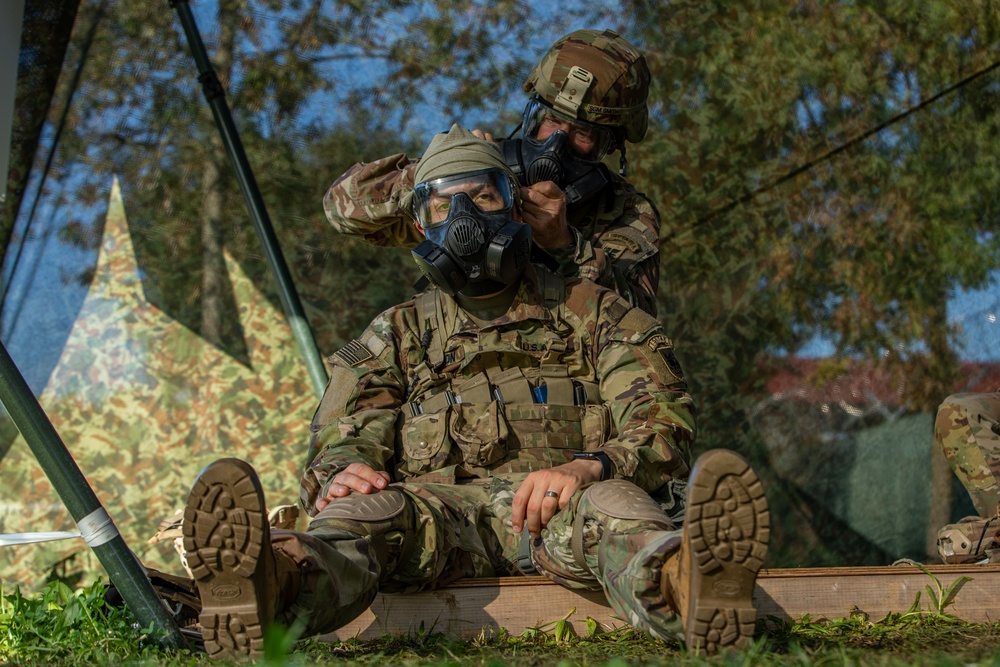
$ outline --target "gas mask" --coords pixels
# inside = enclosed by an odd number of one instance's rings
[[[418,184],[414,192],[415,209],[418,220],[425,231],[426,239],[411,251],[414,259],[424,277],[449,295],[483,296],[497,292],[510,285],[521,275],[529,259],[531,227],[512,219],[515,185],[501,169],[489,169]]]
[[[554,182],[565,192],[569,207],[587,199],[609,183],[607,168],[600,162],[616,143],[614,133],[610,128],[577,121],[557,112],[538,98],[533,98],[527,105],[522,123],[523,139],[509,139],[500,143],[504,159],[522,185],[529,186],[547,179]],[[585,133],[591,145],[589,155],[577,156],[571,148],[569,134],[563,130],[555,130],[543,140],[536,139],[540,130],[548,119],[571,124],[574,132]]]

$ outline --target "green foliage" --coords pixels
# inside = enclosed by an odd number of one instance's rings
[[[408,666],[497,667],[508,665],[600,665],[611,667],[685,665],[880,665],[991,664],[1000,657],[996,648],[1000,639],[1000,626],[968,624],[946,614],[894,614],[875,622],[859,614],[836,620],[760,621],[758,639],[748,651],[712,657],[690,655],[676,644],[659,642],[629,628],[578,636],[570,632],[557,636],[558,619],[517,637],[505,632],[483,633],[474,641],[458,641],[420,630],[407,637],[388,637],[367,641],[352,640],[330,644],[311,639],[296,642],[302,627],[273,627],[265,639],[265,655],[258,665],[341,665],[345,667]],[[101,584],[74,592],[61,584],[51,584],[37,595],[22,596],[18,590],[0,595],[0,663],[24,665],[102,665],[121,664],[207,667],[216,663],[203,654],[184,651],[166,653],[158,650],[127,612],[105,608]]]
[[[971,581],[972,577],[963,575],[956,578],[945,588],[937,577],[923,565],[919,563],[913,563],[932,580],[933,588],[930,583],[925,587],[930,601],[929,609],[925,612],[920,609],[921,591],[917,592],[913,603],[903,616],[916,615],[927,613],[941,615],[946,614],[946,608],[953,603],[955,598],[967,582]]]
[[[50,582],[38,595],[24,596],[17,587],[11,592],[0,589],[0,660],[44,664],[68,664],[99,663],[119,658],[144,657],[155,651],[155,644],[149,639],[151,630],[139,628],[133,616],[125,610],[105,607],[103,600],[105,586],[98,582],[86,588],[73,590],[60,582]]]

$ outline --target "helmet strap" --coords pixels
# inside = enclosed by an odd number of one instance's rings
[[[619,148],[620,152],[621,152],[619,170],[619,175],[623,177],[627,177],[627,169],[628,165],[626,155],[626,151],[625,144],[626,143],[622,142]]]

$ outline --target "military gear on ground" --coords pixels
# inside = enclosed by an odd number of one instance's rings
[[[522,86],[527,93],[536,95],[554,109],[572,119],[620,129],[626,140],[633,143],[641,141],[645,135],[648,120],[647,99],[651,77],[644,58],[633,46],[613,31],[577,30],[559,39],[542,58]]]
[[[980,563],[1000,563],[1000,518],[995,511],[994,515],[988,518],[973,516],[963,518],[958,523],[946,525],[938,533],[937,543],[939,556],[945,564]]]
[[[568,208],[578,206],[607,186],[610,181],[606,167],[602,163],[580,160],[573,156],[568,141],[568,135],[562,131],[555,131],[544,140],[514,139],[504,141],[501,146],[505,159],[521,184],[527,186],[544,181],[553,181],[564,191]]]
[[[949,396],[939,407],[936,418],[934,436],[949,462],[955,474],[969,493],[977,512],[984,517],[993,516],[1000,499],[1000,392],[988,393],[962,393]]]
[[[191,648],[203,649],[202,635],[197,621],[201,610],[201,604],[194,578],[187,578],[165,573],[147,566],[146,573],[152,586],[177,624],[181,633],[188,641]],[[114,584],[110,582],[104,596],[104,602],[108,607],[123,608],[126,603]]]

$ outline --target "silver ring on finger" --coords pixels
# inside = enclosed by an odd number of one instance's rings
[[[544,493],[545,498],[546,497],[559,498],[560,494],[558,492],[551,490],[549,490]]]

